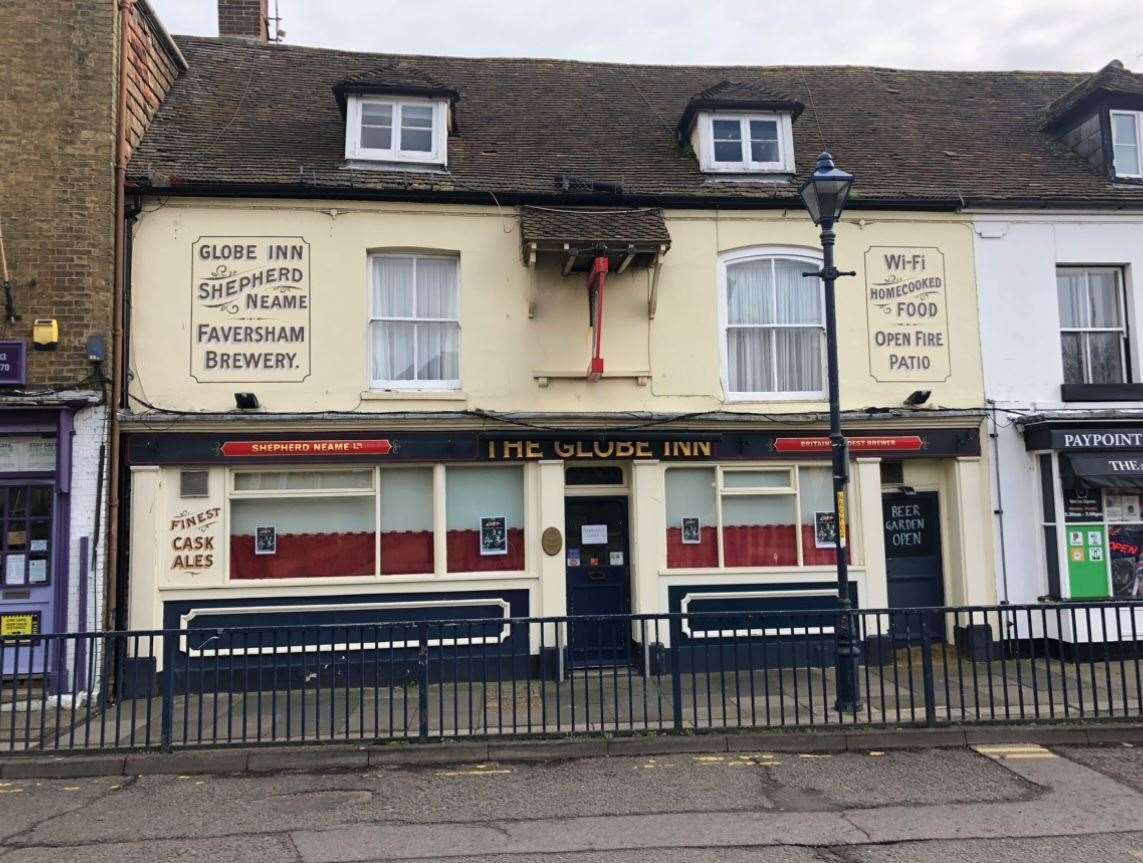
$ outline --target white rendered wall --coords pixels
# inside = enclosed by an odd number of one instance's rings
[[[106,452],[103,464],[103,482],[99,483],[100,447],[106,439],[107,425],[106,407],[100,406],[77,411],[74,418],[74,435],[72,441],[72,481],[70,499],[70,527],[68,573],[67,631],[94,631],[102,628],[103,598],[107,527],[106,505],[108,496]],[[81,540],[84,536],[88,538],[86,566],[87,613],[85,619],[80,619],[81,578],[85,563],[81,558]],[[94,566],[92,566],[92,546],[98,538]],[[95,536],[97,511],[99,536]]]

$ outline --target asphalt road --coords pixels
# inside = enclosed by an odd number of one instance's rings
[[[963,749],[833,754],[762,753],[599,758],[540,764],[512,763],[262,775],[157,777],[0,781],[0,863],[117,861],[208,861],[212,863],[328,863],[419,860],[600,863],[699,861],[817,863],[1041,861],[1099,863],[1143,860],[1143,748],[1052,749],[1023,745]]]

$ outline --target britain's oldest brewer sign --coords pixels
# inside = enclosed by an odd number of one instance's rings
[[[929,247],[870,247],[865,254],[866,295],[869,336],[870,373],[875,380],[883,382],[942,382],[950,377],[950,358],[944,262],[942,251]]]
[[[192,246],[192,293],[190,373],[197,382],[296,382],[306,380],[310,371],[310,259],[308,243],[301,237],[231,237],[201,237]]]

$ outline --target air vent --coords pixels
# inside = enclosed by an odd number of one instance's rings
[[[881,468],[881,485],[904,485],[904,461],[897,461],[882,461],[880,466]]]
[[[209,470],[182,470],[180,474],[180,498],[204,498],[209,496]]]

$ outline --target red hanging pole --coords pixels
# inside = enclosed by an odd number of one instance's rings
[[[602,377],[604,370],[604,360],[601,354],[602,328],[605,283],[609,267],[608,257],[598,256],[594,258],[588,278],[588,289],[591,312],[591,323],[593,332],[592,343],[592,354],[586,374],[587,382],[596,382]]]

